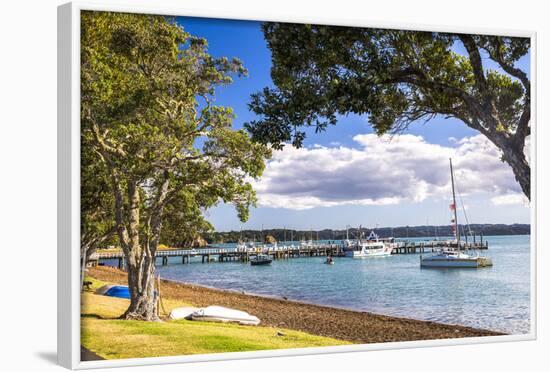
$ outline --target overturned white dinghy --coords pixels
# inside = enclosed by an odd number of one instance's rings
[[[169,318],[174,320],[183,319],[191,319],[191,315],[199,309],[195,307],[180,307],[173,309],[170,313]]]
[[[191,320],[202,321],[219,322],[228,323],[226,322],[237,323],[243,325],[258,325],[261,321],[255,316],[251,315],[246,312],[219,306],[207,306],[209,307],[199,309],[191,314]]]

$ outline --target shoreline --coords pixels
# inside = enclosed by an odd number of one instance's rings
[[[161,279],[161,293],[163,298],[179,300],[200,307],[215,305],[229,307],[245,311],[257,316],[261,319],[261,326],[280,327],[357,343],[369,343],[392,342],[505,335],[505,333],[462,326],[391,316],[285,299],[273,296],[267,296],[240,292],[235,290],[226,290],[170,280]],[[88,275],[103,281],[127,285],[126,272],[111,267],[101,266],[88,269]]]

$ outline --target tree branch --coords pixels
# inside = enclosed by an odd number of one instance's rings
[[[475,121],[479,125],[473,128],[483,132],[487,130],[480,124],[480,120],[490,126],[495,126],[494,119],[487,114],[482,105],[478,102],[476,98],[471,95],[460,88],[454,87],[445,83],[435,81],[427,79],[422,72],[420,72],[409,69],[397,73],[394,78],[386,81],[392,83],[403,83],[415,85],[422,88],[439,90],[448,95],[458,98],[463,101],[473,116],[480,119]],[[474,120],[469,122],[473,124]]]
[[[484,103],[488,103],[489,99],[486,79],[479,50],[475,42],[474,38],[470,35],[463,34],[459,34],[458,36],[462,42],[466,49],[469,55],[470,63],[472,67],[477,89],[480,91],[482,97],[484,97]]]
[[[492,42],[492,49],[486,45],[483,47],[487,52],[490,58],[499,64],[499,65],[505,72],[514,77],[520,80],[526,91],[526,95],[530,100],[530,81],[526,73],[520,69],[510,64],[505,61],[501,51],[502,41],[500,37],[492,37],[489,42]]]
[[[117,228],[115,224],[108,230],[102,234],[83,234],[81,255],[86,257],[86,261],[88,261],[88,258],[96,251],[100,244],[102,244],[107,240],[113,236],[117,232]]]
[[[150,233],[151,238],[147,247],[149,254],[154,255],[157,247],[160,240],[160,234],[162,226],[162,220],[164,208],[166,204],[169,191],[170,179],[170,174],[168,171],[164,171],[163,178],[157,191],[155,200],[151,208],[150,221],[151,230]]]
[[[124,199],[122,190],[120,184],[120,177],[115,169],[111,169],[111,175],[113,192],[115,197],[115,220],[119,239],[123,250],[127,251],[129,243],[129,236],[128,231],[124,222]]]
[[[126,152],[120,148],[118,148],[108,144],[105,139],[101,133],[98,125],[95,120],[94,120],[89,116],[88,118],[92,124],[92,130],[95,139],[97,143],[102,149],[104,151],[111,154],[122,157],[126,157]]]

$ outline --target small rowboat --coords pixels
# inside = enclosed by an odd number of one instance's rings
[[[121,298],[130,299],[130,295],[128,286],[110,285],[105,285],[97,290],[95,293],[101,295],[102,295]]]
[[[190,318],[195,321],[221,322],[224,323],[237,323],[243,325],[258,325],[260,322],[259,318],[243,311],[217,306],[210,306],[203,308],[201,308],[191,314]]]

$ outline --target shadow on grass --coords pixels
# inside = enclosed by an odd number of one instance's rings
[[[105,317],[98,314],[92,313],[83,313],[85,314],[81,314],[81,318],[87,318],[103,320],[120,320],[121,318],[120,316],[116,317]]]

